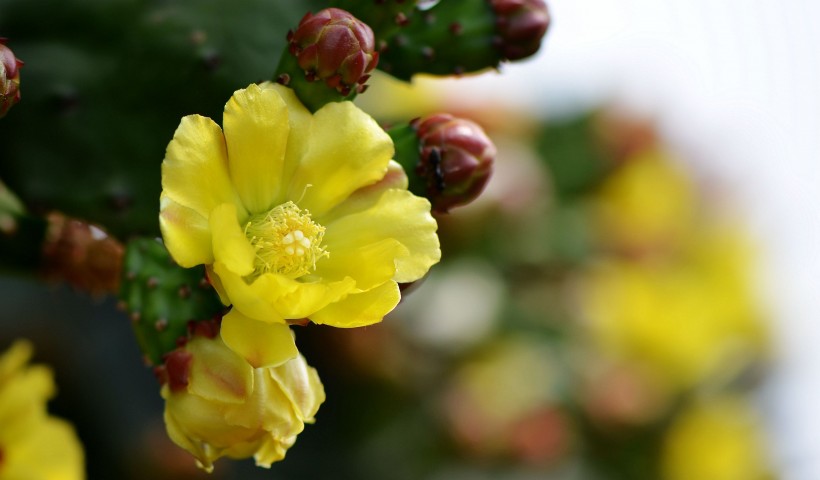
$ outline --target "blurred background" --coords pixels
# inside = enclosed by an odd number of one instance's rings
[[[440,110],[471,118],[483,126],[499,147],[495,176],[477,202],[439,218],[444,260],[422,281],[409,288],[400,307],[378,326],[342,331],[316,326],[296,328],[298,345],[326,385],[327,401],[283,461],[266,472],[247,462],[218,461],[214,475],[198,473],[190,456],[166,439],[156,381],[142,362],[127,320],[110,298],[93,299],[64,287],[15,276],[1,277],[0,349],[19,336],[33,339],[39,361],[53,365],[59,389],[51,411],[73,422],[86,449],[89,478],[343,478],[360,479],[805,480],[820,479],[820,373],[817,369],[820,301],[815,291],[820,264],[820,218],[814,205],[817,199],[820,113],[820,34],[813,24],[820,6],[810,0],[779,2],[683,0],[550,0],[553,24],[537,57],[477,76],[452,79],[415,78],[412,87],[380,75],[358,104],[386,125]],[[213,92],[211,108],[216,119],[226,97]],[[175,123],[152,141],[164,149]],[[254,81],[256,72],[243,72],[243,81]]]

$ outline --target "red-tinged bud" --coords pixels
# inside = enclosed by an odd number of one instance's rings
[[[24,63],[15,57],[14,53],[5,45],[6,39],[0,37],[0,118],[4,117],[12,106],[20,101],[21,95],[19,87],[20,83],[20,68]]]
[[[375,39],[371,28],[348,12],[335,8],[327,8],[315,14],[307,13],[295,31],[288,35],[290,53],[295,56],[298,64],[310,81],[321,80],[344,96],[363,89],[365,83],[369,77],[368,73],[373,70],[378,62],[378,54],[375,50]]]
[[[465,205],[473,201],[483,190],[492,172],[496,151],[495,145],[487,136],[480,126],[469,120],[458,118],[448,114],[435,114],[410,122],[419,140],[420,158],[414,172],[426,182],[426,196],[431,202],[435,211],[444,213],[457,206]]]
[[[48,215],[48,234],[42,249],[43,274],[48,278],[67,282],[78,289],[96,295],[118,292],[119,288],[124,251],[123,245],[100,228],[92,224],[54,212]]]
[[[509,60],[517,60],[531,56],[539,50],[542,39],[550,25],[550,17],[548,9],[543,0],[491,0],[490,2],[496,16],[496,30],[500,38],[499,46],[502,52],[503,57]]]

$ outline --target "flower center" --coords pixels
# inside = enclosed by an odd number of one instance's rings
[[[315,268],[316,261],[329,253],[320,245],[326,228],[311,220],[310,213],[301,209],[289,200],[266,213],[251,216],[245,227],[245,235],[256,250],[255,267],[254,275],[272,272],[295,278],[311,273]]]

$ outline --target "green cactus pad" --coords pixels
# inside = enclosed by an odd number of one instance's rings
[[[175,264],[165,248],[157,239],[135,239],[127,244],[123,266],[123,275],[120,292],[121,304],[128,314],[139,345],[145,356],[147,363],[154,365],[162,363],[162,356],[177,347],[179,338],[186,338],[190,321],[209,320],[221,314],[224,309],[216,293],[207,282],[204,267],[185,269]]]

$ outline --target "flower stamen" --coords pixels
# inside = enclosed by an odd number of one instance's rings
[[[253,275],[259,275],[270,272],[278,273],[294,279],[310,273],[315,269],[316,262],[321,258],[329,255],[325,248],[320,245],[326,228],[312,221],[309,211],[302,210],[292,202],[288,201],[265,213],[252,216],[245,227],[245,235],[256,250],[255,269]]]

